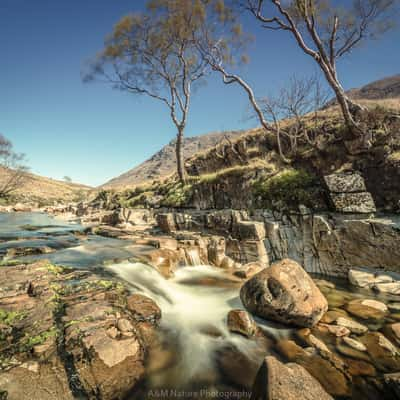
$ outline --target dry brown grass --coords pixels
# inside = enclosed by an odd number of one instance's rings
[[[74,200],[79,192],[88,192],[92,189],[88,186],[60,181],[28,173],[22,184],[12,195],[26,199],[43,200],[50,201],[61,200],[70,201]],[[9,178],[9,173],[7,170],[0,168],[0,185]]]

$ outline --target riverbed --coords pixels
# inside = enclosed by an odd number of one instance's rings
[[[46,258],[54,264],[101,272],[125,283],[132,292],[141,292],[154,300],[162,310],[158,344],[148,355],[146,377],[130,399],[135,400],[150,398],[216,398],[249,398],[252,383],[265,356],[271,354],[282,358],[289,341],[294,341],[303,348],[311,348],[305,339],[305,332],[267,321],[256,319],[260,329],[258,335],[252,339],[230,332],[227,326],[227,315],[230,310],[243,308],[239,295],[240,283],[222,270],[211,266],[201,265],[180,267],[172,278],[166,279],[155,269],[138,261],[136,257],[141,248],[127,240],[113,239],[85,233],[85,228],[77,223],[67,223],[41,213],[9,213],[0,215],[0,256],[8,260],[15,258],[28,262]],[[356,382],[355,388],[339,387],[342,383],[338,383],[337,397],[351,397],[356,400],[360,394],[366,392],[379,394],[377,380],[385,372],[396,372],[390,367],[382,369],[382,359],[373,357],[365,351],[356,351],[342,342],[341,338],[328,335],[322,328],[311,332],[325,343],[331,353],[354,367],[340,372]],[[370,332],[385,332],[387,326],[400,320],[400,299],[396,296],[377,295],[371,291],[354,288],[342,280],[329,280],[315,277],[329,304],[330,311],[345,314],[346,304],[355,299],[373,299],[386,303],[391,311],[380,318],[370,319],[354,318],[368,328]],[[328,385],[332,384],[332,370],[323,368],[331,362],[322,362],[317,356],[304,361],[306,368],[313,371],[316,378]],[[29,249],[30,255],[17,255],[24,253],[22,249]],[[19,249],[15,255],[11,249]]]

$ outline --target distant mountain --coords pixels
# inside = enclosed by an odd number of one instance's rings
[[[26,173],[26,177],[19,188],[13,193],[19,202],[40,202],[48,204],[56,202],[66,202],[78,200],[92,188],[84,185],[62,181],[40,176],[30,173]],[[0,166],[0,185],[10,177],[9,172]]]
[[[398,74],[393,76],[381,79],[368,84],[358,89],[351,89],[348,93],[352,98],[356,99],[375,100],[379,100],[393,98],[400,98],[400,74]]]
[[[176,170],[175,141],[172,141],[147,160],[136,167],[117,177],[112,179],[101,186],[101,188],[110,189],[120,189],[133,186],[162,177],[168,176]],[[234,138],[241,135],[244,131],[231,131],[227,132],[215,132],[203,135],[192,137],[184,138],[184,150],[185,160],[197,153],[206,150],[215,146],[226,138]]]

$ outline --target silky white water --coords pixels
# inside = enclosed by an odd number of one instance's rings
[[[260,349],[260,343],[254,340],[249,340],[240,335],[231,333],[227,326],[227,313],[233,309],[243,309],[239,296],[240,283],[231,281],[223,271],[210,266],[203,265],[182,267],[177,270],[173,278],[167,280],[153,268],[144,264],[126,262],[109,266],[111,270],[133,287],[154,300],[162,310],[162,315],[160,327],[169,343],[169,348],[174,354],[175,358],[174,363],[156,374],[149,374],[148,379],[150,387],[160,388],[171,387],[192,388],[215,387],[224,382],[224,374],[219,367],[218,359],[225,351],[244,354],[247,359],[254,365],[255,371],[261,363],[263,358],[268,352],[267,348]],[[280,330],[264,324],[263,329],[276,337],[289,335],[290,330]],[[249,372],[243,371],[244,375]]]
[[[208,266],[183,267],[177,270],[174,277],[167,280],[153,268],[144,264],[128,262],[109,266],[117,275],[154,300],[162,310],[161,328],[166,333],[176,353],[176,360],[172,369],[159,377],[153,376],[153,384],[157,386],[168,383],[161,381],[168,379],[181,386],[204,379],[219,379],[215,359],[216,351],[231,345],[251,357],[252,352],[256,350],[257,344],[239,335],[230,333],[227,327],[226,319],[228,312],[232,309],[243,308],[238,295],[239,291],[238,284],[230,282],[225,277],[223,272]]]

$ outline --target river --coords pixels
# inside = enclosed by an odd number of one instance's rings
[[[33,249],[30,255],[18,258],[30,261],[45,258],[56,264],[85,269],[94,269],[113,276],[125,282],[132,292],[139,291],[152,298],[162,310],[159,345],[150,352],[147,365],[147,377],[130,400],[137,400],[149,397],[156,397],[187,398],[198,397],[201,390],[205,397],[248,398],[250,386],[263,359],[268,354],[277,354],[276,344],[279,340],[293,338],[296,330],[257,319],[263,333],[252,341],[227,329],[227,313],[233,309],[243,309],[239,296],[240,283],[234,281],[220,269],[204,265],[188,266],[177,269],[173,278],[167,280],[152,267],[136,261],[135,256],[138,249],[127,240],[112,239],[93,235],[85,235],[85,228],[77,223],[65,223],[43,213],[0,213],[0,256],[8,258],[17,257],[10,249],[34,248],[49,249],[46,254],[36,254]],[[346,301],[358,298],[371,298],[395,304],[396,298],[377,296],[373,292],[352,288],[342,281],[335,281],[334,289],[328,286],[323,290],[332,309],[340,309]],[[370,330],[379,330],[387,323],[400,320],[398,312],[394,312],[381,321],[372,323],[366,322]],[[326,343],[331,350],[336,351],[336,341]],[[320,370],[322,380],[329,371]],[[357,353],[345,356],[357,359]]]

